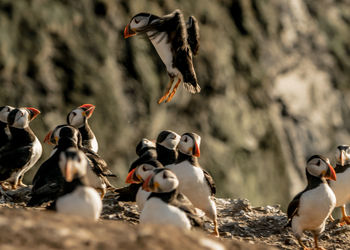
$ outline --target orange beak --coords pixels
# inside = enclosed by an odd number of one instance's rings
[[[327,172],[325,176],[326,179],[330,179],[331,180],[336,181],[336,173],[333,167],[329,164],[328,163],[328,168]]]
[[[31,112],[31,119],[30,119],[31,121],[35,119],[37,115],[41,113],[38,109],[30,107],[27,107],[25,108]]]
[[[136,169],[135,167],[134,169],[129,172],[126,178],[125,183],[131,184],[133,183],[137,184],[142,182],[137,178],[137,177],[135,173]]]
[[[71,182],[73,179],[73,175],[71,166],[71,162],[69,161],[67,161],[65,168],[65,178],[67,182]]]
[[[341,167],[342,165],[343,167],[345,163],[344,156],[344,151],[341,151],[340,158]]]
[[[44,139],[44,143],[49,143],[47,144],[53,145],[50,140],[52,133],[52,131],[49,131],[47,135],[46,135]]]
[[[197,142],[195,142],[195,150],[193,155],[197,157],[200,157],[200,150],[198,146]]]
[[[145,181],[142,186],[142,189],[148,192],[150,192],[150,190],[149,183],[152,178],[153,175],[152,175],[148,176],[148,177]]]
[[[78,108],[82,108],[87,109],[83,112],[84,116],[86,116],[88,118],[90,118],[92,114],[95,109],[95,106],[91,104],[84,104],[82,105]]]
[[[124,37],[125,39],[130,37],[136,35],[136,32],[135,32],[131,30],[130,31],[129,25],[130,24],[126,25],[125,29],[124,30]]]

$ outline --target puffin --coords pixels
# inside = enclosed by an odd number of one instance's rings
[[[89,166],[87,174],[91,186],[95,188],[101,193],[101,198],[103,198],[107,191],[107,189],[116,189],[109,181],[106,177],[117,177],[111,171],[108,167],[106,162],[96,153],[88,148],[82,145],[82,136],[79,130],[79,137],[80,139],[77,144],[77,147],[85,153],[87,157],[89,162]],[[54,150],[55,150],[59,136],[60,131],[62,127],[69,126],[71,125],[58,125],[54,130],[50,131],[46,136],[44,141],[50,144],[55,146]]]
[[[58,164],[61,173],[65,180],[62,192],[56,200],[46,208],[50,210],[54,210],[59,213],[80,216],[88,219],[97,220],[100,216],[102,209],[102,202],[99,195],[95,189],[89,186],[89,183],[87,173],[89,167],[86,155],[80,150],[75,147],[72,147],[60,152]]]
[[[144,204],[151,193],[142,189],[142,185],[149,175],[151,175],[153,170],[156,169],[164,168],[164,167],[159,161],[155,160],[151,160],[143,163],[132,170],[129,173],[126,178],[125,182],[138,187],[138,190],[136,191],[135,200],[138,207],[139,211],[142,211]]]
[[[57,130],[56,136],[57,144],[54,151],[48,159],[44,162],[43,162],[34,176],[32,183],[31,198],[26,205],[30,207],[40,206],[44,203],[53,201],[57,199],[63,191],[65,180],[61,172],[59,165],[60,156],[61,152],[65,152],[67,149],[74,148],[78,149],[78,145],[81,140],[81,135],[79,131],[74,127],[69,125],[60,126]]]
[[[71,125],[77,128],[81,134],[82,136],[82,142],[83,146],[95,152],[96,154],[98,151],[98,143],[95,135],[90,127],[88,123],[88,119],[92,116],[94,109],[95,111],[95,106],[91,104],[84,104],[72,110],[67,116],[67,124]]]
[[[8,115],[7,121],[11,135],[9,142],[1,148],[0,155],[0,182],[4,189],[3,182],[6,181],[10,184],[12,189],[16,189],[20,186],[26,186],[22,181],[24,175],[28,170],[32,168],[42,155],[42,145],[29,126],[30,122],[34,120],[40,113],[38,109],[31,107],[14,108]]]
[[[306,171],[307,185],[305,189],[296,195],[290,203],[287,210],[288,220],[287,226],[291,226],[294,233],[299,243],[303,249],[308,249],[301,240],[302,235],[305,230],[311,231],[314,237],[315,249],[320,249],[318,243],[318,237],[324,230],[326,221],[336,205],[336,196],[328,184],[327,179],[335,181],[337,179],[335,170],[331,165],[328,158],[320,155],[312,155],[307,161]]]
[[[179,181],[179,191],[189,198],[189,199],[195,207],[200,209],[214,222],[214,233],[218,238],[219,234],[217,220],[217,215],[216,206],[213,198],[216,193],[216,187],[213,179],[209,173],[206,170],[202,169],[198,161],[198,157],[200,157],[200,147],[201,137],[195,133],[184,133],[181,137],[180,141],[178,144],[178,157],[175,164],[166,167],[175,173]]]
[[[172,164],[176,161],[178,154],[177,150],[177,146],[179,142],[181,137],[176,133],[173,131],[169,130],[165,130],[160,132],[158,136],[157,135],[156,144],[157,160],[161,162],[163,165],[165,167]]]
[[[350,181],[349,183],[350,177],[350,145],[339,145],[336,150],[336,165],[335,170],[337,177],[337,181],[329,181],[329,184],[334,193],[336,197],[336,207],[341,207],[342,217],[340,223],[345,223],[349,225],[350,223],[350,218],[346,212],[346,203],[350,203]]]
[[[150,140],[146,138],[142,138],[136,147],[136,153],[138,157],[130,166],[128,173],[130,173],[134,169],[144,163],[148,161],[155,160],[157,159],[156,145],[155,142]],[[115,196],[118,201],[129,201],[133,202],[136,201],[136,196],[141,186],[141,184],[139,183],[135,183],[128,182],[126,183],[130,183],[130,185],[123,187],[115,189],[114,192],[118,194]]]
[[[4,106],[0,107],[0,149],[8,143],[10,139],[10,134],[7,123],[7,119],[8,115],[14,108],[15,107],[7,106]]]
[[[192,94],[199,93],[201,89],[199,85],[193,64],[193,55],[198,54],[199,42],[199,29],[198,22],[195,17],[191,16],[186,24],[183,15],[181,11],[177,9],[171,13],[162,17],[157,16],[149,13],[140,13],[131,18],[131,21],[126,26],[124,30],[124,39],[139,34],[145,34],[150,40],[164,64],[165,64],[170,80],[166,88],[165,94],[158,100],[158,105],[164,101],[169,102],[175,94],[180,83],[183,82],[183,86]],[[178,79],[171,92],[170,91],[173,85],[175,79]]]
[[[182,229],[189,230],[194,226],[199,227],[203,227],[203,219],[198,216],[195,208],[187,198],[178,191],[179,181],[173,172],[165,168],[156,168],[153,172],[146,180],[141,187],[147,191],[151,192],[145,203],[140,216],[140,225],[149,224],[168,225],[172,225]]]

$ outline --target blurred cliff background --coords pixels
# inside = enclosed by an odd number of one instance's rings
[[[32,106],[41,110],[42,114],[30,125],[41,141],[50,129],[65,122],[67,112],[84,103],[91,103],[97,106],[90,123],[99,141],[99,151],[120,178],[113,183],[118,186],[122,186],[130,163],[136,158],[135,145],[142,137],[155,138],[161,130],[171,129],[179,133],[194,131],[202,136],[200,164],[212,173],[217,184],[219,197],[246,197],[255,205],[279,203],[285,207],[291,197],[305,185],[304,172],[306,159],[313,154],[326,154],[333,162],[336,145],[350,142],[350,0],[344,0],[214,0],[189,1],[185,0],[134,0],[88,0],[80,1],[58,0],[0,0],[0,105]],[[142,12],[150,12],[156,15],[168,14],[177,8],[182,9],[186,20],[190,14],[196,16],[200,23],[201,45],[199,55],[193,60],[202,90],[199,95],[192,95],[180,88],[172,101],[167,104],[158,105],[156,101],[163,93],[168,77],[164,66],[150,42],[139,36],[124,40],[123,29],[133,15]],[[45,145],[42,160],[26,175],[26,183],[30,182],[40,163],[47,158],[51,150],[50,145]]]

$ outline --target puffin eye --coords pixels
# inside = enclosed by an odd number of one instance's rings
[[[73,114],[71,115],[76,116],[76,113],[74,112],[71,113]]]
[[[184,142],[187,142],[188,140],[186,136],[184,139]]]
[[[142,170],[145,171],[146,171],[146,168],[143,164]]]
[[[318,162],[315,164],[318,166],[320,166],[321,161],[319,159]]]
[[[136,17],[135,20],[134,20],[137,25],[140,21],[140,19],[139,21]]]

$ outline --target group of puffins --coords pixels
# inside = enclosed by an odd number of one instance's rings
[[[199,162],[201,137],[194,133],[185,133],[181,136],[174,132],[169,130],[162,131],[155,142],[144,138],[136,145],[136,152],[139,158],[131,164],[126,180],[129,186],[116,189],[110,183],[106,177],[116,177],[108,168],[106,162],[97,154],[98,146],[96,138],[88,122],[96,106],[89,104],[84,104],[72,110],[67,116],[67,124],[58,125],[46,135],[44,141],[54,146],[49,158],[41,164],[33,179],[31,193],[31,199],[27,202],[27,206],[32,207],[46,205],[46,209],[55,210],[60,213],[78,215],[97,220],[101,214],[103,197],[108,189],[116,193],[116,199],[120,201],[136,201],[138,207],[141,212],[140,223],[171,224],[188,230],[194,226],[203,226],[203,211],[214,223],[214,234],[219,235],[217,223],[216,206],[212,198],[216,191],[213,179],[208,172],[200,167]],[[0,133],[1,137],[0,160],[0,182],[2,189],[2,194],[6,196],[5,190],[16,189],[20,186],[25,186],[22,181],[24,174],[40,159],[42,152],[42,146],[29,125],[41,111],[31,107],[15,108],[3,105],[0,109]]]
[[[67,123],[57,126],[47,134],[44,141],[54,146],[51,155],[39,168],[34,177],[28,206],[41,206],[48,203],[47,208],[62,213],[74,214],[98,220],[102,209],[102,200],[107,190],[112,190],[117,193],[115,198],[121,201],[136,201],[141,212],[140,223],[171,224],[186,229],[203,225],[204,214],[214,222],[214,235],[219,236],[216,207],[213,197],[216,192],[215,184],[209,173],[200,167],[199,162],[201,137],[194,133],[185,133],[181,136],[170,130],[162,131],[154,141],[143,138],[136,146],[136,152],[139,158],[132,163],[126,178],[128,186],[115,189],[106,177],[116,177],[108,168],[106,163],[98,154],[98,142],[88,123],[96,106],[89,104],[85,104],[72,110],[67,116]],[[307,187],[292,200],[288,207],[288,222],[302,247],[306,249],[305,244],[300,240],[304,231],[309,229],[314,235],[315,247],[318,248],[318,235],[324,231],[327,218],[333,220],[331,213],[335,207],[341,207],[343,216],[340,223],[350,224],[350,217],[346,215],[345,204],[350,201],[350,146],[344,145],[337,148],[335,169],[331,166],[328,158],[318,155],[312,156],[307,162],[306,171]],[[199,93],[201,88],[198,83],[191,56],[198,54],[199,44],[199,29],[197,20],[192,15],[186,23],[180,10],[176,10],[170,14],[160,17],[147,13],[140,13],[134,16],[124,30],[124,38],[143,33],[149,38],[167,69],[170,80],[165,93],[157,102],[169,102],[173,97],[180,83],[191,93]],[[10,106],[2,106],[0,110],[0,181],[2,195],[7,196],[5,190],[25,186],[22,181],[25,173],[34,166],[42,155],[42,145],[28,125],[41,111],[31,107],[14,108]],[[178,80],[171,91],[175,79]]]

